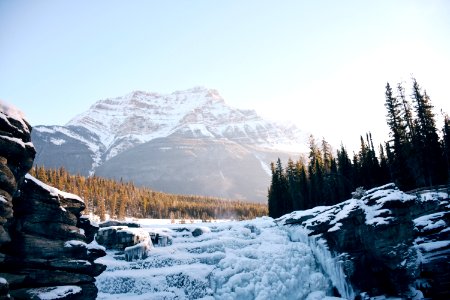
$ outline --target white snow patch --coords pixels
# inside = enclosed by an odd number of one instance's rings
[[[101,250],[106,251],[106,248],[105,247],[98,244],[95,238],[94,239],[91,243],[90,242],[87,246],[87,249],[89,250],[93,249],[91,250]]]
[[[37,126],[32,129],[40,132],[43,132],[53,134],[57,132],[53,129],[47,127],[41,126]]]
[[[22,124],[23,129],[28,133],[29,133],[28,127],[25,122],[24,120],[26,119],[25,115],[21,110],[17,108],[13,105],[5,102],[2,100],[0,100],[0,111],[4,115],[0,115],[0,117],[7,121],[7,123],[11,125],[10,122],[3,116],[5,115],[18,121]]]
[[[50,192],[51,195],[56,196],[56,197],[61,196],[66,199],[71,199],[79,201],[84,203],[84,201],[78,196],[77,195],[65,192],[58,189],[50,186],[37,179],[31,175],[30,174],[26,174],[25,178],[26,180],[30,180],[32,181],[46,190]]]
[[[447,247],[450,245],[450,241],[448,240],[444,240],[446,241],[438,241],[423,243],[415,246],[417,247],[417,248],[426,252],[430,252],[436,250],[446,247]]]
[[[59,299],[67,297],[71,295],[75,295],[81,293],[82,289],[78,286],[57,286],[53,287],[46,287],[30,289],[27,292],[32,295],[41,300],[50,300]]]
[[[0,284],[7,284],[8,283],[6,279],[2,277],[0,277]]]
[[[55,145],[59,146],[65,143],[66,141],[63,139],[50,138],[50,142],[54,144]]]
[[[89,266],[92,264],[88,261],[84,260],[70,260],[67,262],[75,263],[81,265]]]
[[[22,140],[18,138],[12,137],[2,135],[1,134],[0,139],[5,139],[11,142],[15,143],[19,145],[24,149],[28,148],[27,147],[27,146],[33,148],[34,146],[32,142],[26,142],[26,143],[22,141]]]
[[[414,219],[414,221],[415,227],[421,231],[425,231],[439,228],[443,228],[447,226],[446,222],[444,220],[440,219],[441,220],[435,220],[441,218],[445,215],[445,212],[437,212],[439,213],[435,213],[428,215],[422,216],[418,218]]]
[[[255,154],[254,153],[255,158],[260,162],[262,168],[267,175],[271,176],[272,174],[272,172],[269,165],[265,162],[262,159],[259,155]]]
[[[85,242],[77,240],[69,240],[64,243],[64,247],[68,248],[75,247],[82,247],[87,248],[87,244]]]

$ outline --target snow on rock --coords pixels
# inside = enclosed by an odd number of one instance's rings
[[[46,184],[29,174],[26,174],[25,178],[26,180],[30,180],[32,181],[44,189],[50,192],[50,194],[57,197],[60,196],[66,199],[70,199],[78,201],[84,203],[83,199],[78,196],[77,195],[62,191],[54,187],[52,187]]]
[[[54,287],[50,287],[30,289],[26,292],[32,296],[33,296],[33,299],[48,300],[62,299],[70,296],[74,296],[78,294],[81,294],[82,289],[80,287],[76,286],[58,286]]]
[[[417,248],[423,251],[428,252],[434,251],[439,249],[446,248],[449,246],[450,246],[450,241],[446,240],[444,241],[437,241],[424,243],[417,245]]]
[[[140,260],[144,259],[148,257],[148,254],[152,247],[152,243],[148,240],[139,243],[133,246],[126,247],[124,250],[125,255],[125,259],[128,261],[136,260]]]
[[[279,224],[289,225],[292,231],[304,233],[311,239],[309,243],[314,252],[321,265],[341,294],[348,296],[352,292],[346,293],[347,288],[339,283],[350,282],[355,293],[367,292],[373,296],[395,291],[399,296],[414,298],[415,294],[431,298],[448,298],[450,294],[446,284],[450,275],[450,265],[444,263],[450,256],[450,216],[447,193],[444,189],[415,192],[410,195],[401,191],[392,183],[366,191],[360,190],[357,197],[332,206],[317,207],[307,210],[290,213],[276,220]],[[426,282],[425,285],[415,286],[417,282]]]
[[[443,212],[440,212],[423,216],[422,216],[413,220],[415,225],[416,229],[422,232],[424,231],[436,229],[444,229],[448,228],[446,222],[441,218],[447,213]]]
[[[30,131],[26,121],[25,120],[25,116],[23,112],[14,106],[10,104],[0,100],[0,113],[1,111],[0,118],[2,119],[10,125],[13,126],[7,118],[8,117],[17,121],[21,123],[22,127],[20,130],[24,133],[30,133]]]
[[[99,290],[98,299],[254,299],[304,299],[313,295],[332,296],[333,285],[330,278],[322,269],[308,243],[306,235],[300,240],[291,239],[291,229],[278,225],[270,218],[265,217],[250,221],[218,223],[207,223],[201,227],[206,234],[195,236],[189,233],[200,227],[196,224],[173,225],[165,224],[161,228],[173,238],[172,244],[165,247],[153,248],[146,259],[128,262],[124,259],[127,254],[119,255],[108,250],[108,255],[95,261],[108,265],[107,270],[98,277],[96,284]],[[151,224],[152,228],[143,228],[151,231],[155,229],[155,224]]]
[[[80,247],[87,248],[87,244],[85,242],[77,240],[69,240],[71,241],[67,241],[64,243],[64,247],[69,248],[76,247]]]
[[[110,226],[100,228],[96,236],[96,241],[107,249],[112,249],[123,250],[128,247],[136,245],[142,242],[151,243],[150,233],[146,230],[141,228],[132,228],[125,226]]]

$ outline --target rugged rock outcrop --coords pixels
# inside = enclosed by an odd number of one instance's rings
[[[130,228],[126,226],[112,226],[108,227],[104,227],[99,230],[96,237],[96,241],[101,245],[105,246],[107,249],[122,250],[128,247],[133,246],[142,242],[146,241],[150,241],[150,236],[148,232],[142,229],[138,228]]]
[[[80,226],[89,227],[85,220],[81,219],[81,213],[85,206],[83,200],[75,195],[63,192],[44,184],[31,176],[26,174],[32,166],[35,153],[34,147],[30,140],[31,127],[20,115],[17,111],[1,105],[0,120],[0,299],[41,299],[41,296],[47,299],[95,299],[97,294],[94,277],[102,273],[106,266],[95,263],[95,259],[106,254],[104,249],[95,243],[85,244],[89,242]]]
[[[343,271],[354,290],[355,294],[366,293],[372,296],[385,294],[404,298],[427,297],[435,299],[450,299],[450,229],[450,208],[448,192],[431,191],[410,195],[399,191],[393,183],[363,193],[362,199],[352,199],[333,206],[319,207],[304,211],[294,212],[280,218],[279,222],[291,226],[299,226],[298,230],[306,231],[312,241],[325,243],[331,252],[335,254],[334,260],[339,261]]]

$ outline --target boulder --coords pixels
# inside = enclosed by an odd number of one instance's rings
[[[99,227],[102,228],[116,226],[123,226],[131,228],[139,228],[141,227],[139,223],[123,221],[115,220],[109,220],[99,224]]]
[[[198,227],[191,231],[192,235],[192,236],[197,237],[206,233],[210,233],[212,231],[207,227]]]
[[[150,236],[148,232],[140,228],[130,228],[126,226],[112,226],[110,227],[106,227],[100,228],[96,236],[96,241],[107,249],[124,250],[128,247],[134,246],[142,242],[146,241],[150,241]]]

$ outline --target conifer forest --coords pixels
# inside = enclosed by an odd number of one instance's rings
[[[209,221],[217,219],[252,219],[259,216],[267,215],[267,206],[263,204],[230,200],[212,197],[170,194],[154,191],[150,189],[136,186],[130,182],[117,181],[96,176],[86,177],[79,175],[71,175],[62,167],[58,169],[47,169],[41,166],[36,166],[29,172],[38,179],[61,190],[78,195],[84,199],[86,207],[83,213],[88,214],[92,213],[100,217],[102,222],[108,214],[113,219],[123,220],[125,217],[167,219],[179,219],[187,221],[193,219],[200,219],[204,221]]]
[[[421,88],[413,77],[411,91],[408,95],[403,83],[399,83],[393,88],[388,82],[385,89],[386,120],[390,130],[388,141],[375,146],[370,133],[360,137],[360,148],[358,153],[349,154],[343,144],[335,153],[325,139],[318,141],[311,135],[309,141],[309,157],[301,157],[298,161],[288,160],[285,168],[280,160],[271,164],[272,179],[268,192],[268,202],[269,216],[275,218],[295,210],[302,210],[322,205],[332,205],[352,197],[352,191],[358,188],[367,189],[387,183],[394,182],[400,190],[408,191],[419,188],[447,184],[449,180],[450,136],[450,121],[448,115],[443,113],[444,123],[442,128],[437,127],[431,100],[426,91]]]

